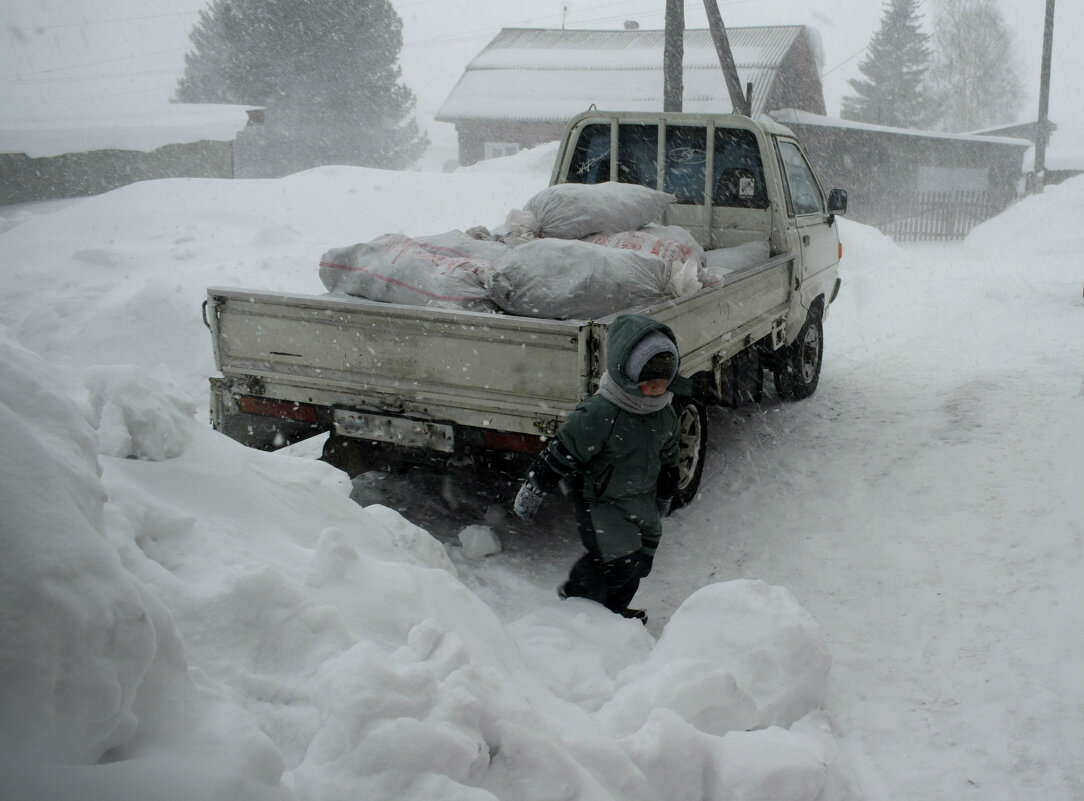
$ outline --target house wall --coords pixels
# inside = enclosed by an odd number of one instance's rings
[[[459,160],[461,165],[468,166],[482,160],[485,156],[484,150],[486,142],[513,142],[519,144],[521,148],[530,148],[548,142],[560,140],[568,121],[536,121],[477,120],[456,123],[459,146]]]
[[[942,168],[939,182],[942,189],[974,190],[976,183],[976,170],[986,171],[986,188],[997,207],[1004,208],[1014,201],[1020,190],[1024,147],[994,142],[989,143],[821,126],[788,124],[803,143],[826,189],[838,187],[848,190],[849,200],[848,219],[876,226],[891,221],[905,201],[929,187],[930,176]],[[959,177],[960,186],[952,186],[953,176]]]
[[[0,205],[49,199],[87,196],[104,192],[141,180],[174,177],[233,177],[233,142],[202,141],[194,143],[168,145],[148,153],[137,151],[103,150],[34,159],[23,154],[0,154]]]
[[[806,38],[802,35],[787,53],[773,86],[771,96],[765,106],[765,112],[788,108],[793,108],[824,116],[826,112],[822,84],[813,63]]]

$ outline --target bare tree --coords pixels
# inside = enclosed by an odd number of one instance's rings
[[[949,131],[969,131],[1017,121],[1025,95],[1022,69],[1015,52],[1014,39],[995,0],[936,0],[933,18],[934,25],[932,63],[929,75],[931,92],[937,104],[937,127]]]

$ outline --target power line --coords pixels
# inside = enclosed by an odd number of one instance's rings
[[[80,22],[40,25],[29,23],[8,23],[16,27],[39,31],[95,25],[150,20],[169,17],[192,16],[199,14],[202,9],[192,11],[174,12],[152,15],[96,20],[89,20]]]
[[[177,71],[173,69],[159,69],[134,72],[102,73],[92,75],[43,78],[37,78],[29,80],[0,78],[0,86],[32,86],[56,83],[70,83],[80,81],[92,81],[102,79],[111,79],[141,77],[153,75],[176,75]]]
[[[98,61],[52,68],[5,76],[0,76],[0,81],[10,80],[15,81],[21,80],[27,77],[40,76],[63,71],[127,61],[178,52],[186,52],[188,48],[172,48],[170,49]]]
[[[846,59],[830,69],[820,74],[821,79],[822,78],[840,68],[853,60],[867,51],[870,45],[867,44],[866,46],[857,51]]]

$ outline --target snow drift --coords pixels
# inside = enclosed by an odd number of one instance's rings
[[[780,730],[766,738],[746,728],[791,725],[823,705],[828,658],[816,625],[785,591],[756,581],[707,586],[677,612],[657,645],[643,627],[587,602],[557,603],[508,628],[462,583],[442,544],[389,509],[353,504],[344,475],[324,464],[248,450],[196,423],[186,394],[133,368],[88,369],[86,399],[75,402],[48,387],[53,368],[5,337],[0,416],[5,514],[0,565],[4,678],[0,693],[5,753],[23,763],[12,779],[29,794],[58,790],[75,770],[112,775],[102,798],[139,780],[164,791],[173,781],[154,761],[162,755],[212,766],[192,787],[192,799],[242,782],[239,797],[538,799],[554,797],[649,799],[666,783],[674,741],[656,736],[662,726],[704,761],[741,767],[732,782],[684,780],[694,797],[729,797],[742,785],[764,800],[774,777],[797,772],[805,777],[789,796],[798,800],[809,787],[836,798],[846,786],[812,755],[821,749],[815,737]],[[575,634],[584,653],[565,664],[582,678],[582,664],[605,664],[606,681],[572,687],[552,659],[553,637]]]

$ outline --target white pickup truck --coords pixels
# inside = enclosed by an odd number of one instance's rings
[[[604,368],[607,327],[613,318],[552,320],[452,309],[410,306],[328,295],[297,295],[248,289],[211,287],[203,310],[221,377],[211,377],[211,417],[214,428],[250,446],[271,450],[322,432],[330,432],[322,457],[353,474],[376,465],[420,459],[493,464],[536,453],[578,403],[595,391]],[[759,399],[764,369],[772,371],[778,394],[785,399],[806,398],[817,388],[823,352],[823,323],[840,286],[836,268],[842,252],[834,216],[846,212],[846,192],[823,190],[794,134],[781,125],[737,115],[620,113],[591,110],[571,120],[560,147],[551,183],[634,182],[676,196],[662,222],[686,228],[707,251],[708,258],[761,242],[765,258],[723,274],[693,295],[632,308],[666,323],[678,336],[682,374],[693,380],[694,396],[676,399],[682,431],[681,505],[694,498],[703,468],[707,437],[706,404],[733,405]]]

